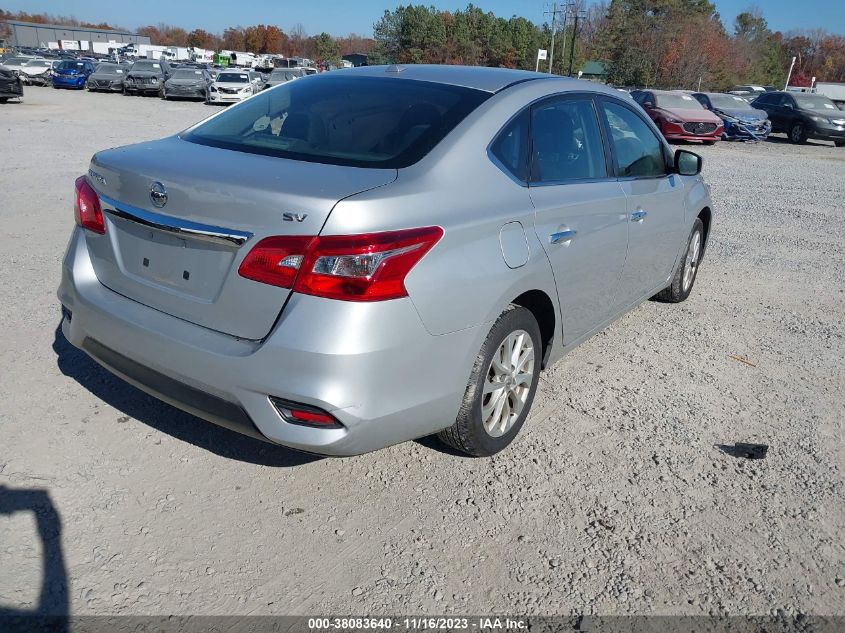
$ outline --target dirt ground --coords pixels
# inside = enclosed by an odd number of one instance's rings
[[[169,135],[217,110],[203,104],[29,88],[24,103],[0,106],[0,319],[4,339],[0,357],[0,607],[45,613],[100,614],[518,613],[529,614],[753,614],[786,613],[845,614],[845,162],[845,150],[815,142],[798,148],[778,139],[758,145],[727,144],[701,148],[718,215],[694,293],[683,305],[647,302],[544,373],[532,417],[512,448],[489,460],[454,455],[429,438],[354,458],[318,459],[242,437],[170,408],[114,378],[62,339],[56,294],[62,255],[73,224],[73,181],[98,149]],[[770,444],[765,460],[737,459],[716,448],[739,441]]]

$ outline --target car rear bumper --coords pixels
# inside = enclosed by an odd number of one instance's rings
[[[308,452],[331,455],[354,455],[433,433],[454,423],[472,366],[487,329],[476,327],[441,336],[431,336],[425,329],[410,299],[366,303],[346,302],[293,294],[271,334],[263,341],[247,341],[216,332],[149,308],[108,289],[95,277],[82,229],[75,228],[64,260],[58,296],[65,313],[61,327],[66,338],[112,372],[157,397],[202,418],[249,435]],[[286,423],[271,403],[270,396],[320,408],[334,415],[343,428],[313,428]]]

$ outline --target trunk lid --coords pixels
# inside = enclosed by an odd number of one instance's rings
[[[260,239],[272,235],[318,235],[335,204],[343,198],[394,181],[397,170],[355,168],[290,160],[207,147],[174,137],[100,152],[93,157],[87,178],[100,197],[107,229],[104,236],[85,231],[96,277],[106,287],[133,300],[179,318],[241,338],[260,339],[268,335],[290,291],[239,277],[237,270],[244,256]],[[163,206],[154,205],[151,187],[158,182],[167,194]],[[164,199],[160,192],[155,197],[159,203]]]

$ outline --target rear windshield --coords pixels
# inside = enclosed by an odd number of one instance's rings
[[[655,96],[657,101],[656,105],[661,108],[701,109],[704,107],[694,98],[690,95],[686,94],[656,94]]]
[[[223,72],[218,75],[217,81],[223,83],[248,83],[248,75],[244,73],[239,73]]]
[[[400,168],[413,164],[423,157],[472,111],[490,97],[490,93],[462,87],[394,78],[341,76],[331,73],[282,84],[222,113],[182,136],[191,142],[227,149],[314,162],[363,167]]]

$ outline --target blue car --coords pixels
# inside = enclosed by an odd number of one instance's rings
[[[730,94],[714,93],[695,93],[691,95],[698,100],[705,108],[712,111],[724,121],[724,129],[722,137],[725,140],[765,140],[771,131],[771,123],[768,119],[767,112],[754,108],[742,97]]]
[[[53,71],[52,83],[54,88],[59,88],[84,89],[89,76],[94,72],[95,68],[93,63],[89,61],[65,60],[57,65]]]

